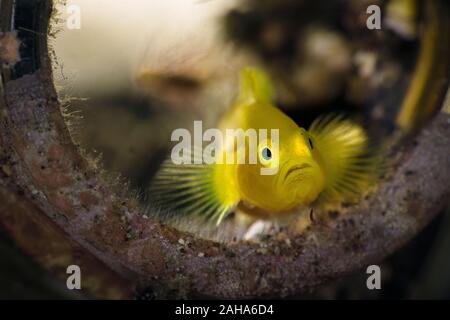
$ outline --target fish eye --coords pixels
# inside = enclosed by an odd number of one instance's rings
[[[271,150],[267,147],[263,147],[265,148],[262,148],[261,153],[262,158],[266,161],[268,161],[272,158],[272,154]]]
[[[311,138],[308,138],[309,145],[312,150],[314,148],[313,143]]]

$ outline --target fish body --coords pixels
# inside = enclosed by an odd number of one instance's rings
[[[303,129],[273,104],[273,90],[269,79],[263,71],[251,68],[242,70],[240,94],[231,108],[222,118],[218,126],[223,138],[219,148],[215,150],[213,163],[189,164],[175,164],[170,159],[165,162],[153,182],[150,193],[161,207],[169,209],[175,217],[181,215],[219,224],[231,212],[239,206],[241,212],[260,218],[276,218],[291,214],[297,207],[311,205],[320,199],[324,201],[341,200],[359,194],[370,180],[373,162],[368,156],[368,140],[363,128],[338,116],[330,116],[322,117],[315,121],[308,130]],[[236,135],[227,133],[240,131],[245,133],[252,132],[257,134],[256,145],[248,134],[240,142]],[[243,153],[243,161],[238,161]],[[200,156],[194,152],[194,158]]]

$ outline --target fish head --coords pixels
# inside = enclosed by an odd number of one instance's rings
[[[296,125],[279,128],[279,139],[274,139],[273,134],[270,139],[260,139],[257,149],[258,161],[254,164],[245,163],[237,166],[237,182],[243,200],[250,205],[260,208],[270,213],[288,211],[298,206],[311,204],[318,196],[324,187],[324,176],[320,166],[315,157],[314,142],[305,130]]]

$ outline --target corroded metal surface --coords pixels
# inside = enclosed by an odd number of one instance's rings
[[[180,293],[235,298],[289,295],[303,291],[325,281],[380,260],[406,242],[433,218],[445,204],[449,195],[450,165],[450,130],[449,117],[442,114],[417,137],[415,144],[404,149],[399,166],[393,175],[382,183],[378,191],[357,205],[342,209],[315,223],[301,235],[278,238],[274,237],[260,243],[243,242],[224,244],[193,238],[142,217],[137,201],[117,194],[96,168],[81,156],[68,133],[48,74],[43,71],[7,83],[5,90],[6,103],[2,105],[1,135],[2,171],[1,180],[3,188],[21,195],[17,201],[35,206],[39,215],[44,214],[67,233],[67,237],[98,258],[122,276],[141,286],[150,286],[162,297],[172,290]],[[1,207],[2,222],[11,214],[10,205]],[[12,202],[5,190],[1,195],[3,204]],[[17,221],[6,226],[12,230],[21,224]],[[16,234],[19,239],[30,235]],[[49,238],[49,244],[56,240]]]

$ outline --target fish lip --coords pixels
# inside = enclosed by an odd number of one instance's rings
[[[284,181],[286,181],[292,173],[310,168],[313,166],[307,163],[303,163],[300,165],[296,165],[291,167],[287,172],[284,177]]]

